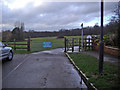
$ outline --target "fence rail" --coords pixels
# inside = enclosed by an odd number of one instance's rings
[[[19,49],[27,49],[27,51],[30,51],[30,38],[28,38],[28,39],[21,43],[22,42],[17,42],[14,38],[14,41],[13,42],[1,41],[5,44],[10,45],[14,50]],[[25,43],[27,44],[24,44]],[[13,46],[11,46],[11,45],[12,45]],[[26,46],[26,47],[25,48],[25,46]]]
[[[15,44],[17,43],[13,44],[15,43],[9,43],[8,41],[8,45],[29,45],[27,44]]]

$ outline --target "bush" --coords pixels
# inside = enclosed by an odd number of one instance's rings
[[[117,43],[118,38],[117,40],[117,35],[115,34],[108,34],[103,36],[103,41],[106,46],[117,46],[117,45],[118,41]],[[94,42],[95,45],[99,45],[100,41],[100,39],[95,39]]]
[[[104,41],[105,45],[116,46],[117,46],[117,39],[118,41],[117,36],[116,34],[110,34],[108,35],[104,35]]]
[[[99,45],[100,41],[100,39],[95,39],[94,42],[95,45]]]
[[[109,39],[109,35],[104,35],[103,38],[105,46],[106,45],[110,45],[111,43],[111,41]]]

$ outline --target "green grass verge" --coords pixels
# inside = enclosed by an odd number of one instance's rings
[[[82,70],[89,79],[89,82],[93,83],[94,86],[99,89],[104,88],[120,88],[120,80],[119,82],[120,78],[120,73],[118,69],[119,67],[106,62],[104,62],[103,69],[103,74],[101,75],[98,74],[98,59],[92,56],[86,54],[80,53],[69,53],[70,56],[78,67],[81,69],[79,70]]]
[[[14,55],[15,53],[28,54],[32,52],[30,51],[29,53],[27,50],[23,49],[16,49],[18,50],[13,50]]]

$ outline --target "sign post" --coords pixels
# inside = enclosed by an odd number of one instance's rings
[[[81,51],[83,51],[83,24],[82,22],[81,27],[82,27],[81,34],[82,38],[81,36],[82,40],[81,47]]]

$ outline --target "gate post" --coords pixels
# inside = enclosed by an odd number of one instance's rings
[[[27,47],[27,51],[30,51],[30,38],[28,38]]]
[[[14,38],[14,50],[16,50],[16,40]]]
[[[66,38],[64,38],[65,49],[64,52],[66,52]]]
[[[80,42],[81,39],[79,37],[79,51],[80,53],[80,48],[81,46],[80,47],[81,43],[80,45],[81,40]]]
[[[74,50],[74,38],[72,38],[72,53]]]

